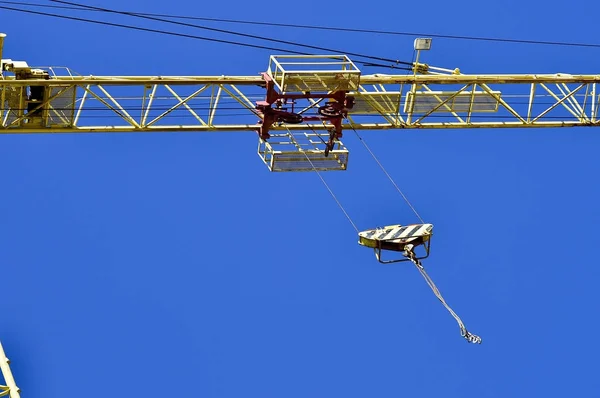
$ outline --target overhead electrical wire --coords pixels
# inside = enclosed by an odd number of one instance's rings
[[[412,66],[412,62],[401,61],[388,58],[367,55],[332,49],[324,47],[316,46],[295,42],[271,38],[223,29],[208,27],[200,25],[174,21],[168,19],[146,16],[128,12],[100,7],[90,6],[78,3],[60,0],[49,0],[49,1],[83,8],[107,13],[111,13],[123,15],[127,15],[135,17],[173,24],[179,26],[184,26],[224,33],[250,38],[274,42],[324,51],[340,53],[357,57],[371,59],[379,61],[388,62]]]
[[[554,41],[549,41],[526,39],[515,39],[496,37],[488,37],[461,35],[438,34],[422,32],[407,32],[354,28],[334,27],[311,25],[255,21],[232,19],[201,17],[159,13],[147,13],[127,11],[128,14],[135,14],[141,16],[170,18],[175,19],[204,21],[211,22],[218,22],[276,27],[317,30],[348,32],[387,35],[419,37],[423,36],[448,39],[495,42],[542,45],[579,47],[600,48],[600,43],[585,43]],[[63,9],[85,11],[100,11],[72,6],[64,6],[40,4],[26,2],[6,1],[0,1],[1,4],[10,4],[48,8]]]
[[[300,55],[305,55],[305,53],[277,48],[258,45],[254,44],[237,42],[226,40],[206,37],[162,30],[109,22],[71,16],[48,13],[37,11],[14,8],[12,7],[0,6],[0,9],[45,16],[90,23],[111,26],[156,33],[163,34],[208,41],[242,46],[267,50],[280,51]]]
[[[162,34],[208,41],[254,48],[293,54],[298,55],[310,55],[309,53],[292,50],[247,43],[233,41],[170,31],[117,23],[90,19],[44,12],[4,6],[0,6],[0,9],[4,9],[12,11],[57,18],[110,26],[118,27],[135,30]],[[412,70],[410,67],[406,66],[377,64],[371,62],[359,61],[352,61],[356,63],[367,64],[370,66],[383,67],[395,69]],[[403,61],[399,61],[378,57],[357,54],[345,53],[365,58],[375,59],[395,63],[403,63],[408,65],[410,63]],[[344,53],[343,51],[328,49],[326,50],[339,53]],[[296,46],[304,46],[304,44],[297,43]]]
[[[0,6],[0,9],[45,16],[90,23],[108,26],[120,27],[135,30],[149,32],[188,38],[235,45],[246,47],[275,51],[300,55],[309,55],[309,54],[293,50],[264,46],[254,44],[238,42],[228,40],[220,39],[188,34],[157,29],[147,28],[136,26],[96,20],[71,16],[56,14],[30,10],[20,9],[12,7]],[[383,65],[368,63],[370,65],[374,65],[384,67],[390,67],[396,69],[410,70],[411,69],[408,67]],[[358,63],[364,63],[360,61],[354,61]]]

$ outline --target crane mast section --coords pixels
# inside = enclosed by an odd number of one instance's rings
[[[73,74],[59,75],[53,68],[37,69],[27,67],[28,74],[19,75],[17,67],[14,76],[4,76],[0,81],[0,134],[47,133],[138,132],[179,132],[256,131],[263,121],[264,113],[258,110],[257,104],[266,99],[268,80],[265,75],[253,76],[82,76]],[[402,129],[508,128],[599,126],[598,111],[600,75],[539,74],[505,75],[423,74],[397,75],[375,74],[361,76],[359,72],[353,75],[346,74],[347,84],[343,88],[345,95],[355,100],[341,127],[367,130]],[[326,130],[332,127],[316,117],[318,107],[332,99],[314,95],[319,92],[330,94],[340,90],[339,79],[335,74],[316,71],[310,75],[289,73],[283,78],[270,68],[268,73],[273,79],[279,92],[293,99],[284,104],[305,117],[303,123],[275,123],[269,130]]]

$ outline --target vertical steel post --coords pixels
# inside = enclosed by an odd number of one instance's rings
[[[0,62],[2,59],[3,49],[4,39],[6,36],[6,34],[2,33],[0,33]],[[0,71],[0,75],[2,73],[1,69]]]

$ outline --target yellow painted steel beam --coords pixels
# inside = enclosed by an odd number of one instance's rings
[[[0,396],[5,396],[7,395],[11,398],[20,398],[20,390],[17,386],[11,372],[9,364],[10,362],[6,356],[1,343],[0,344],[0,370],[4,379],[5,385],[0,385]]]
[[[466,84],[481,83],[520,84],[543,83],[600,83],[600,74],[595,75],[581,74],[577,75],[558,73],[556,74],[470,74],[448,75],[396,75],[382,74],[360,75],[360,83],[364,85],[375,84],[417,84],[421,83],[430,84]],[[5,76],[1,84],[16,85],[36,85],[59,86],[68,83],[81,85],[90,84],[115,85],[140,85],[163,84],[180,85],[205,84],[264,85],[264,80],[260,75],[255,76],[54,76],[49,80],[37,79],[17,80],[12,76]]]
[[[154,126],[137,129],[130,126],[86,126],[74,128],[31,129],[23,128],[8,130],[0,130],[0,134],[35,134],[76,133],[81,134],[110,133],[217,133],[255,132],[257,125],[243,125],[204,126],[188,125]],[[600,122],[596,121],[595,123],[587,124],[576,122],[554,122],[538,123],[527,125],[518,122],[488,123],[475,123],[467,125],[460,123],[425,123],[420,126],[396,124],[343,124],[343,128],[348,131],[353,127],[357,130],[368,130],[401,129],[411,130],[418,129],[452,129],[477,128],[481,129],[490,128],[552,128],[593,127],[600,127]],[[323,124],[305,124],[296,126],[287,124],[286,128],[272,127],[271,131],[284,131],[288,129],[292,131],[323,131],[327,129]]]
[[[469,75],[465,74],[455,75],[395,75],[375,74],[361,76],[361,84],[411,84],[415,83],[434,84],[464,84],[483,83],[490,84],[494,83],[505,84],[557,83],[596,83],[600,82],[600,74],[596,75],[545,74],[477,74]]]
[[[65,84],[86,85],[105,85],[134,86],[159,84],[178,85],[222,84],[251,85],[259,86],[265,84],[264,79],[260,76],[53,76],[50,80],[38,79],[16,80],[13,75],[8,77],[1,81],[3,85],[14,86],[21,86],[40,85],[52,87],[55,86],[64,86]]]

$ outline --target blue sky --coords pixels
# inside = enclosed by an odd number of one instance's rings
[[[470,331],[483,337],[483,345],[469,345],[460,337],[458,327],[411,264],[385,266],[377,263],[371,250],[358,246],[355,232],[315,174],[270,174],[257,155],[254,133],[39,135],[3,135],[0,139],[1,198],[0,257],[3,297],[0,337],[23,397],[103,396],[109,391],[120,396],[169,395],[219,398],[250,397],[461,397],[597,396],[600,389],[595,367],[600,345],[594,337],[599,327],[595,282],[600,275],[595,263],[600,219],[597,152],[600,129],[487,130],[368,131],[360,133],[426,221],[435,224],[431,256],[423,265]],[[363,2],[328,5],[285,3],[280,8],[235,0],[226,3],[173,0],[168,3],[128,1],[128,10],[198,16],[428,33],[596,43],[599,5],[587,1],[585,8],[540,2],[433,2],[408,6],[392,1],[369,7]],[[3,57],[40,65],[67,65],[80,73],[99,75],[254,75],[266,68],[270,52],[0,10],[6,37]],[[425,62],[470,73],[600,73],[599,49],[435,39]],[[349,171],[323,174],[360,229],[417,220],[359,141],[349,133],[343,141],[351,151]],[[411,61],[413,37],[375,35],[211,24],[215,26],[349,51]],[[80,14],[144,26],[158,26],[126,17]],[[118,9],[124,2],[107,0],[93,4]],[[192,34],[209,34],[182,27]]]

